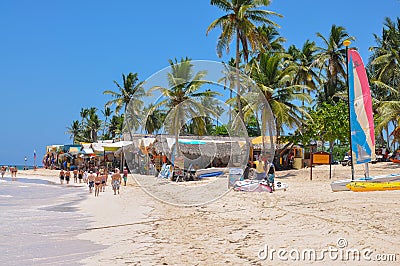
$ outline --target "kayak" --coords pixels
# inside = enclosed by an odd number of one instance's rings
[[[400,182],[378,182],[380,183],[372,182],[352,182],[346,185],[350,190],[351,190],[355,192],[374,191],[398,190],[400,190]]]

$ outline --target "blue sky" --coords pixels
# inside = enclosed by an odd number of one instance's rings
[[[144,1],[122,0],[109,1],[103,0],[0,0],[0,90],[1,94],[0,164],[23,164],[26,155],[29,164],[33,164],[33,152],[35,148],[39,159],[43,156],[47,144],[68,144],[72,140],[64,133],[73,120],[79,119],[80,108],[95,106],[101,110],[110,97],[101,93],[106,89],[115,89],[113,80],[121,81],[121,73],[138,72],[140,80],[144,80],[157,71],[169,65],[167,59],[187,57],[198,60],[213,60],[220,61],[232,57],[233,53],[220,59],[216,56],[215,45],[219,30],[215,30],[206,37],[205,32],[209,24],[223,13],[206,1]],[[319,1],[311,0],[275,0],[267,9],[283,14],[284,18],[271,18],[282,26],[279,33],[288,40],[286,46],[293,44],[301,47],[306,39],[317,40],[315,33],[320,32],[326,37],[332,24],[344,26],[349,34],[357,38],[353,45],[358,47],[365,63],[369,57],[368,47],[375,45],[372,33],[381,34],[384,18],[389,17],[393,19],[399,16],[400,2],[396,0],[356,0]]]

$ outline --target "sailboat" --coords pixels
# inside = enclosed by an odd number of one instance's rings
[[[359,54],[356,50],[350,49],[347,52],[348,63],[347,61],[348,71],[349,101],[350,130],[351,136],[350,144],[351,148],[352,170],[352,179],[340,180],[332,182],[331,187],[333,191],[346,191],[351,190],[346,185],[353,181],[383,182],[400,181],[400,174],[385,175],[373,177],[369,176],[369,172],[368,163],[375,160],[375,144],[374,123],[372,109],[372,100],[368,80],[363,62]],[[365,164],[365,177],[354,180],[354,164]]]

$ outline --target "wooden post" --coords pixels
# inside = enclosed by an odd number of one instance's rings
[[[311,150],[310,151],[310,180],[312,180],[312,175],[313,161],[313,154]]]

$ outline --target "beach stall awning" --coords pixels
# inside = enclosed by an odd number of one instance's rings
[[[82,154],[94,154],[94,152],[92,148],[83,148],[81,151]]]
[[[70,147],[68,151],[68,152],[72,154],[75,153],[79,153],[80,149],[80,147]]]
[[[104,147],[103,149],[102,143],[92,143],[91,146],[92,150],[96,153],[103,153],[104,151]]]
[[[104,150],[106,151],[110,151],[114,152],[121,148],[122,147],[127,146],[133,143],[130,141],[118,141],[120,142],[111,143],[107,143],[103,145]]]

